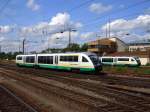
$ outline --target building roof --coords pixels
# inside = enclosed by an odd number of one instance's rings
[[[150,45],[150,42],[146,42],[144,43],[129,43],[129,46],[134,46],[141,45],[145,46],[143,45]]]
[[[144,40],[146,39],[142,40],[138,40],[128,43],[130,45],[135,45],[133,46],[140,45],[150,45],[150,39]]]
[[[150,52],[146,51],[136,51],[134,52],[117,52],[109,54],[106,55],[109,56],[136,56],[144,58],[149,58],[150,56]]]
[[[112,38],[108,38],[110,39],[114,38],[123,43],[127,45],[129,45],[122,40],[117,37],[110,37]]]
[[[110,45],[116,43],[114,41],[110,40],[107,38],[101,38],[103,39],[99,39],[94,41],[88,42],[88,45],[94,45],[100,43],[98,44],[106,45]]]
[[[114,43],[118,42],[116,40],[121,41],[119,42],[123,42],[122,43],[127,45],[125,42],[120,39],[116,37],[113,37],[109,38],[104,38],[98,39],[94,41],[88,42],[88,45],[93,45],[98,44],[98,40],[100,44],[105,45],[109,45],[113,43]],[[115,41],[112,39],[116,39]]]

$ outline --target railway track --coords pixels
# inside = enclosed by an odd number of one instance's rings
[[[55,87],[59,90],[58,91],[55,94],[61,91],[60,90],[63,90],[63,87],[59,87],[59,89],[55,86],[57,85],[53,85],[50,83],[45,83],[46,80],[50,80],[49,82],[54,80],[60,82],[64,84],[64,83],[73,86],[71,87],[76,87],[81,88],[87,92],[91,92],[94,94],[88,94],[88,95],[84,93],[84,97],[83,95],[82,97],[83,93],[82,94],[76,91],[76,92],[73,89],[69,90],[71,91],[69,94],[72,94],[71,97],[72,96],[74,96],[75,99],[74,100],[78,98],[83,100],[79,100],[84,104],[87,104],[83,101],[89,102],[88,106],[89,105],[94,107],[92,108],[97,110],[94,111],[102,110],[107,112],[109,111],[113,112],[112,111],[116,112],[119,111],[129,111],[146,112],[146,111],[148,112],[150,107],[150,99],[147,97],[146,96],[133,93],[133,92],[115,89],[109,88],[103,85],[94,83],[88,83],[84,81],[78,80],[73,79],[75,78],[57,77],[58,76],[54,77],[54,76],[49,79],[44,80],[40,85],[44,85],[42,87],[46,88],[45,87],[50,89],[51,91],[54,86]],[[24,78],[25,74],[21,73],[23,74],[21,75],[23,78],[22,81],[25,81],[25,79],[29,79],[30,78],[29,76],[35,75],[34,71],[27,73],[24,70],[24,73],[26,73],[26,78],[25,76]],[[20,71],[18,75],[18,71],[12,70],[13,71],[6,70],[6,71],[2,73],[9,74],[14,74],[18,76],[20,73]],[[42,82],[38,80],[32,79],[32,83],[35,82],[41,83]],[[68,96],[68,94],[68,92],[67,91],[66,96]],[[79,96],[77,97],[76,95],[78,93]],[[62,91],[62,93],[65,93],[65,91]],[[38,85],[39,84],[35,84],[34,86]],[[96,98],[94,96],[94,100],[93,97],[95,94]],[[76,94],[73,94],[73,93],[75,92]],[[22,79],[17,79],[20,80]],[[48,76],[47,78],[49,78]],[[51,86],[52,88],[50,88]],[[67,87],[66,89],[68,89]],[[45,91],[44,89],[43,91]],[[12,76],[11,77],[12,79]],[[85,97],[86,96],[88,97]],[[99,96],[101,97],[98,97]]]
[[[1,64],[0,63],[0,67],[9,68],[7,69],[17,70],[19,72],[23,72],[29,74],[27,73],[32,74],[37,74],[37,75],[41,73],[42,75],[40,76],[43,76],[43,74],[50,77],[61,77],[74,78],[79,79],[77,78],[84,79],[88,79],[102,82],[110,84],[113,84],[122,85],[135,87],[150,88],[150,78],[142,78],[134,77],[136,78],[130,77],[121,77],[101,74],[98,74],[94,75],[96,74],[79,73],[64,71],[59,71],[47,69],[40,69],[28,68],[28,69],[21,67],[23,68],[16,67],[16,65],[14,64],[9,65]]]
[[[0,112],[37,112],[37,110],[36,110],[26,103],[21,99],[14,94],[6,88],[4,86],[0,85]]]

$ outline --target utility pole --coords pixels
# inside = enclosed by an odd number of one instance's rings
[[[24,55],[25,52],[25,39],[23,39],[22,46],[22,51]]]
[[[101,55],[100,52],[101,49],[100,44],[100,37],[102,37],[96,34],[96,37],[98,37],[98,55],[100,56]]]
[[[110,37],[110,27],[111,29],[110,22],[110,17],[109,19],[109,24],[108,22],[109,28],[109,39]]]
[[[1,44],[0,46],[0,54],[1,52]]]
[[[70,49],[71,41],[71,28],[69,28],[68,32],[69,30],[69,41],[68,46]]]
[[[68,46],[70,49],[71,45],[71,32],[74,31],[74,32],[78,30],[70,28],[68,29],[69,35],[69,41]]]
[[[109,23],[106,23],[106,39],[107,37],[107,24]]]

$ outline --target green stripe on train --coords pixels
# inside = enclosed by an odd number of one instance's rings
[[[103,65],[114,66],[128,66],[135,67],[139,65],[137,64],[117,64],[107,63],[103,63]]]
[[[65,70],[70,70],[74,68],[70,67],[58,66],[53,65],[39,64],[38,65],[39,67],[44,68],[58,69]],[[80,68],[80,71],[95,71],[95,68]],[[18,63],[18,65],[23,66],[29,67],[33,67],[34,65],[35,64],[31,64],[27,63],[29,64],[25,63],[27,64],[22,64]]]

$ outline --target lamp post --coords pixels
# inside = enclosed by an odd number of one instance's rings
[[[101,36],[96,34],[96,37],[98,37],[98,54],[100,57],[100,38]]]
[[[69,43],[68,44],[69,50],[71,46],[70,47],[71,43],[71,32],[74,32],[78,30],[70,28],[68,29],[69,33]]]

